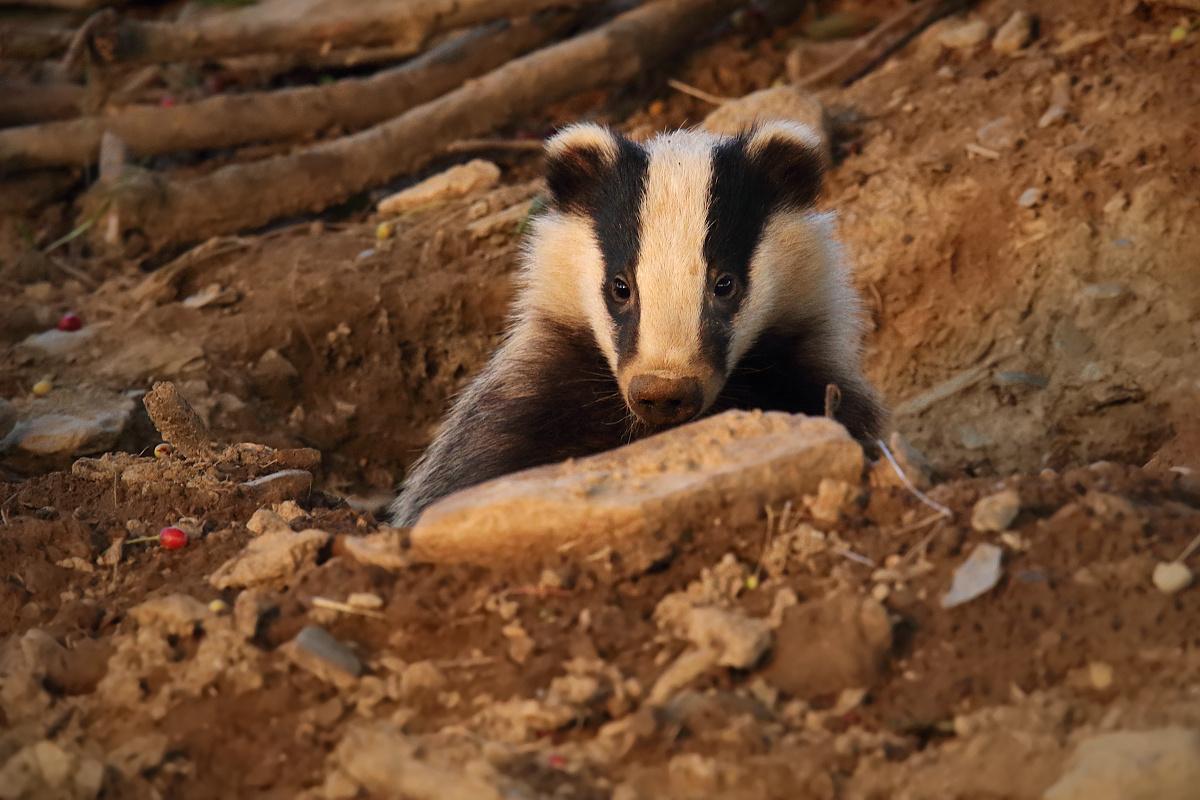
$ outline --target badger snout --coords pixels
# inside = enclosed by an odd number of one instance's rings
[[[647,374],[633,376],[630,381],[628,391],[628,402],[635,414],[644,421],[653,425],[670,425],[684,422],[696,416],[702,408],[704,397],[701,382],[695,378],[670,378]]]

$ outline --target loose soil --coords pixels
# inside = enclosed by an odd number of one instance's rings
[[[867,368],[894,410],[893,424],[936,468],[932,497],[955,513],[940,519],[896,482],[868,481],[837,523],[792,516],[830,536],[776,576],[759,570],[781,508],[744,527],[707,519],[668,565],[634,577],[584,563],[548,581],[539,575],[421,565],[394,572],[360,564],[343,550],[343,537],[375,531],[390,493],[429,439],[450,398],[484,362],[503,329],[522,238],[514,225],[477,237],[468,224],[539,193],[536,157],[495,153],[505,175],[501,187],[406,215],[380,240],[377,218],[349,208],[239,239],[197,262],[155,299],[137,289],[172,253],[139,260],[71,249],[71,276],[35,257],[29,238],[45,244],[71,229],[71,209],[59,199],[73,175],[18,175],[0,187],[1,395],[24,407],[37,380],[51,378],[54,397],[109,396],[172,379],[221,440],[321,450],[317,487],[299,502],[311,517],[292,525],[335,535],[314,566],[259,594],[267,612],[252,635],[220,651],[224,668],[198,678],[203,654],[233,628],[229,610],[216,610],[181,635],[133,621],[137,604],[179,593],[236,607],[238,591],[215,589],[206,578],[254,537],[244,526],[260,504],[235,488],[251,475],[227,475],[215,490],[185,458],[136,458],[157,440],[144,432],[113,457],[161,471],[155,483],[137,485],[65,462],[2,461],[0,544],[0,761],[47,737],[79,760],[124,761],[106,771],[103,797],[335,797],[348,767],[339,743],[370,720],[390,720],[428,745],[427,758],[448,768],[483,764],[519,797],[1037,798],[1056,778],[1073,743],[1091,731],[1200,723],[1197,589],[1166,596],[1149,579],[1156,563],[1174,559],[1200,531],[1200,32],[1171,46],[1177,11],[1123,0],[1101,4],[1039,3],[1039,40],[1017,56],[940,48],[932,30],[851,88],[821,94],[828,108],[854,110],[862,124],[842,147],[821,203],[838,214],[838,230],[871,316]],[[800,601],[872,594],[886,606],[896,633],[891,655],[867,694],[794,698],[772,691],[759,670],[718,669],[692,683],[699,709],[674,709],[643,725],[645,694],[686,645],[658,629],[653,611],[667,594],[733,573],[727,604],[761,618],[787,589]],[[640,87],[573,98],[509,133],[538,135],[565,121],[594,118],[637,136],[701,121],[712,105],[665,87],[670,75],[714,95],[737,97],[780,80],[794,26],[772,32],[731,31]],[[1018,491],[1022,509],[1006,539],[1002,582],[990,593],[950,610],[937,603],[975,544],[1002,540],[970,529],[973,503],[1003,487]],[[578,703],[568,722],[538,723],[513,711],[515,699],[544,704],[572,658],[603,662],[618,703]],[[352,646],[369,675],[347,689],[294,666],[279,648],[314,621]],[[15,346],[71,309],[96,333],[71,361],[42,361]],[[182,551],[128,544],[117,565],[96,562],[117,538],[153,531],[191,517],[199,531]],[[36,628],[66,649],[54,667],[21,684],[20,657]],[[381,618],[328,612],[312,601],[360,592],[381,597]],[[1071,98],[1066,120],[1040,128],[1056,74],[1069,77]],[[596,757],[601,727],[635,719],[620,757]],[[437,682],[405,692],[393,685],[416,662],[436,664]],[[988,0],[976,11],[994,30],[1022,3]],[[193,309],[179,302],[216,284],[226,299]],[[1089,30],[1103,36],[1074,50],[1063,44]],[[516,624],[533,642],[528,654],[514,651]]]

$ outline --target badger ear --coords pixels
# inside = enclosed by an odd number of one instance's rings
[[[776,202],[786,206],[805,207],[813,204],[820,192],[827,161],[825,144],[820,135],[807,125],[785,121],[770,121],[757,124],[746,136],[746,153],[758,172],[771,186]]]
[[[620,137],[608,129],[594,124],[585,123],[567,126],[546,143],[546,177],[552,203],[561,210],[586,211],[591,205],[597,188],[615,166],[620,152]]]

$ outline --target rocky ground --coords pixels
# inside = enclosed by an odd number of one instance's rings
[[[1188,557],[1200,520],[1200,30],[1169,4],[985,1],[969,17],[940,22],[863,80],[819,96],[847,130],[825,193],[872,318],[867,368],[893,407],[895,465],[828,430],[750,414],[678,431],[667,448],[566,468],[582,483],[621,465],[620,541],[553,520],[588,520],[596,509],[549,501],[536,481],[508,489],[505,529],[471,513],[439,523],[460,538],[380,528],[380,509],[430,436],[449,396],[482,364],[503,326],[523,220],[541,188],[535,154],[487,152],[500,174],[462,196],[384,215],[351,206],[253,235],[217,240],[187,254],[113,255],[72,242],[47,259],[38,250],[71,230],[73,211],[61,198],[82,176],[31,172],[0,183],[0,437],[0,798],[282,797],[543,798],[1194,798],[1200,781],[1200,664]],[[640,87],[574,98],[507,132],[519,139],[583,117],[613,124],[634,136],[703,120],[715,105],[665,86],[667,76],[728,99],[771,87],[799,65],[831,58],[846,42],[795,45],[805,20],[780,31],[732,30]],[[707,465],[691,485],[667,492],[646,476],[675,457]],[[185,531],[187,546],[168,550],[155,537],[165,525]],[[762,435],[779,450],[737,451],[727,443]],[[1020,8],[1036,14],[1031,29],[1004,26]],[[491,532],[511,545],[499,560],[481,539]],[[79,331],[55,330],[66,312],[79,316]]]

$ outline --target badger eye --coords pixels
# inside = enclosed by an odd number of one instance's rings
[[[714,293],[717,297],[726,298],[733,294],[736,285],[734,278],[730,275],[726,274],[719,277],[714,285]]]
[[[625,280],[619,276],[613,279],[611,286],[611,292],[614,299],[620,303],[625,303],[629,301],[631,297],[631,291],[629,286]]]

